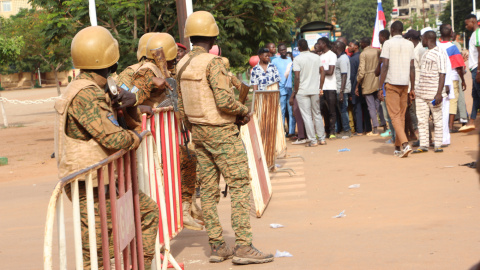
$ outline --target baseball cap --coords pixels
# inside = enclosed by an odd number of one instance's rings
[[[402,36],[406,39],[414,39],[419,40],[420,38],[420,32],[412,29],[409,29],[411,30],[407,30],[409,31]]]

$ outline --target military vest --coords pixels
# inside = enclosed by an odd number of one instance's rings
[[[181,75],[181,78],[177,78],[180,82],[180,88],[182,96],[185,113],[190,123],[194,124],[209,125],[221,125],[235,122],[236,116],[221,112],[216,105],[215,99],[206,74],[209,63],[217,56],[207,53],[203,53],[194,57]],[[229,90],[229,80],[227,74],[223,78],[219,78],[218,86]],[[177,66],[177,70],[181,70],[190,57],[188,55],[183,57]],[[235,99],[233,91],[231,91],[232,98]]]
[[[58,172],[59,178],[62,178],[96,163],[106,158],[115,151],[110,151],[99,144],[93,139],[86,141],[72,138],[66,135],[66,130],[67,112],[72,101],[79,92],[83,89],[90,86],[94,86],[101,89],[95,82],[85,79],[80,80],[75,80],[68,85],[65,92],[56,100],[54,107],[56,111],[55,142],[55,154],[57,162]],[[93,172],[93,185],[94,187],[98,186],[97,173]],[[105,184],[108,184],[108,176],[106,173],[105,176]],[[83,181],[86,179],[78,179]]]

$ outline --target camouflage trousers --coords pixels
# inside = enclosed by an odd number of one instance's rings
[[[195,191],[196,179],[196,168],[197,158],[194,150],[189,147],[187,155],[187,148],[183,145],[179,145],[181,175],[182,198],[182,202],[187,202],[192,203],[192,199],[194,195]]]
[[[201,203],[206,230],[209,238],[209,243],[216,245],[225,242],[222,233],[223,231],[219,219],[217,211],[217,205],[220,195],[220,191],[219,182],[221,173],[229,186],[231,199],[231,219],[232,227],[235,233],[235,243],[238,245],[250,245],[252,241],[252,234],[249,215],[250,211],[250,197],[251,191],[247,157],[241,139],[236,136],[224,136],[220,131],[217,135],[213,135],[213,139],[199,140],[194,140],[197,157],[197,174],[201,189]]]
[[[142,233],[142,239],[145,265],[145,269],[149,269],[155,253],[155,246],[158,229],[159,219],[159,212],[157,204],[152,199],[142,192],[139,192],[140,209]],[[83,258],[84,269],[91,269],[90,260],[90,251],[88,227],[87,202],[85,192],[85,188],[82,182],[79,182],[81,226]],[[94,193],[95,201],[94,205],[95,213],[96,234],[97,254],[99,269],[103,269],[103,257],[101,241],[101,230],[98,197],[98,192],[97,188],[94,188]],[[107,224],[110,244],[109,250],[110,258],[114,258],[111,215],[111,206],[109,196],[107,193],[106,198]],[[70,185],[66,186],[65,191],[70,199]],[[104,187],[108,190],[108,185]]]

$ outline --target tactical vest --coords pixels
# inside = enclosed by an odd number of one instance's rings
[[[217,56],[207,53],[203,53],[194,57],[178,79],[180,82],[180,88],[182,96],[185,113],[190,123],[194,124],[209,125],[221,125],[235,122],[235,116],[224,113],[217,108],[214,96],[207,77],[206,76],[208,64]],[[227,74],[221,78],[218,78],[218,86],[229,90],[229,80]],[[177,70],[181,70],[190,57],[187,55],[181,59],[181,60],[177,66]],[[229,93],[234,100],[235,98],[233,91]]]
[[[85,79],[80,80],[75,80],[68,85],[65,92],[56,100],[54,107],[56,111],[55,142],[55,155],[57,160],[58,174],[59,178],[62,178],[96,163],[106,158],[115,151],[110,151],[99,144],[93,139],[86,141],[69,137],[66,132],[67,111],[76,95],[83,89],[90,86],[94,86],[101,89],[95,82]],[[97,175],[94,171],[93,176],[93,186],[97,187],[98,185]],[[105,184],[108,184],[108,177],[104,177]],[[83,181],[86,179],[78,179]]]

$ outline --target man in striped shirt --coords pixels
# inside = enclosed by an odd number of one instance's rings
[[[440,49],[436,44],[436,35],[434,31],[428,31],[423,35],[422,44],[424,47],[428,47],[428,51],[423,54],[420,65],[420,75],[419,84],[416,90],[416,103],[420,141],[420,147],[412,153],[423,153],[428,151],[429,138],[428,134],[429,126],[428,122],[430,112],[432,112],[434,125],[434,138],[435,146],[434,150],[436,153],[444,151],[441,147],[443,138],[443,128],[442,103],[443,99],[446,73],[447,73],[447,56],[444,50]]]

